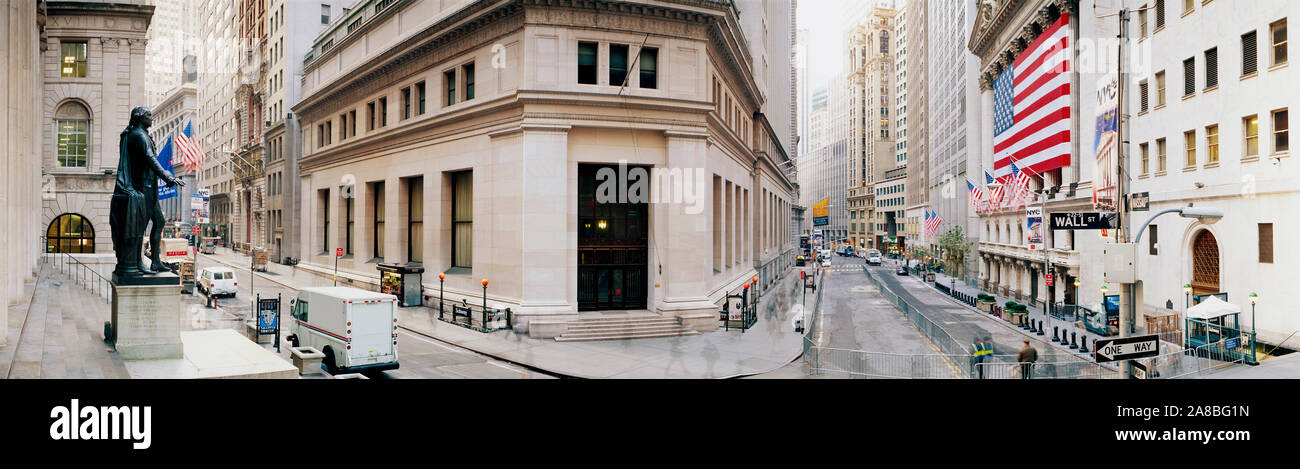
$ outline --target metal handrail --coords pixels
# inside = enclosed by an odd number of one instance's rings
[[[101,275],[90,266],[78,260],[69,253],[61,252],[55,255],[55,266],[63,273],[71,276],[74,269],[78,272],[72,278],[74,282],[88,288],[92,293],[103,295],[107,303],[112,303],[112,282]],[[71,260],[73,264],[69,264],[67,260]],[[88,272],[93,278],[88,276]]]

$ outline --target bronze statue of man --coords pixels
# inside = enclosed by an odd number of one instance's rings
[[[114,271],[114,278],[138,277],[150,272],[141,269],[143,236],[148,224],[152,219],[156,225],[162,217],[158,210],[158,179],[164,181],[169,187],[183,184],[163,169],[157,161],[154,144],[147,132],[152,123],[151,113],[147,108],[138,107],[131,110],[129,123],[120,136],[120,153],[114,191],[110,205],[110,228],[117,261]],[[152,258],[156,271],[161,264],[157,255],[161,248],[155,239]]]

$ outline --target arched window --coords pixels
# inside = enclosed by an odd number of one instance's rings
[[[1219,279],[1220,270],[1219,265],[1220,256],[1217,241],[1211,232],[1203,229],[1194,239],[1192,247],[1192,286],[1194,295],[1214,293],[1220,292]]]
[[[57,166],[63,168],[86,168],[88,164],[88,131],[90,114],[86,107],[77,102],[69,101],[61,105],[55,113],[56,125],[57,146],[56,150]]]
[[[52,221],[47,229],[47,253],[95,253],[95,238],[93,226],[86,218],[78,214],[63,214]]]

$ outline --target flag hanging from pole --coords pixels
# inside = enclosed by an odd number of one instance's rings
[[[999,185],[992,188],[990,196],[988,211],[990,213],[1000,212],[1002,207],[1002,202],[1005,186]],[[996,180],[985,170],[986,184],[995,184]]]
[[[966,181],[968,185],[970,205],[972,210],[977,214],[983,213],[981,208],[984,196],[983,191],[967,179]]]
[[[176,136],[176,148],[182,163],[186,166],[195,171],[201,170],[202,160],[202,148],[198,139],[192,135],[192,121],[187,123],[182,133]]]

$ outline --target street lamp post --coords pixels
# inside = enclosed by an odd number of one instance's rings
[[[1249,296],[1250,301],[1251,305],[1252,313],[1251,320],[1252,318],[1252,328],[1251,330],[1252,334],[1256,334],[1255,310],[1255,306],[1258,299],[1258,295],[1253,291]],[[1254,345],[1255,339],[1256,338],[1252,337],[1252,348]]]
[[[1190,295],[1192,291],[1192,288],[1190,284],[1185,284],[1183,287],[1185,295],[1185,308],[1184,313],[1186,313],[1186,310],[1190,308]]]

